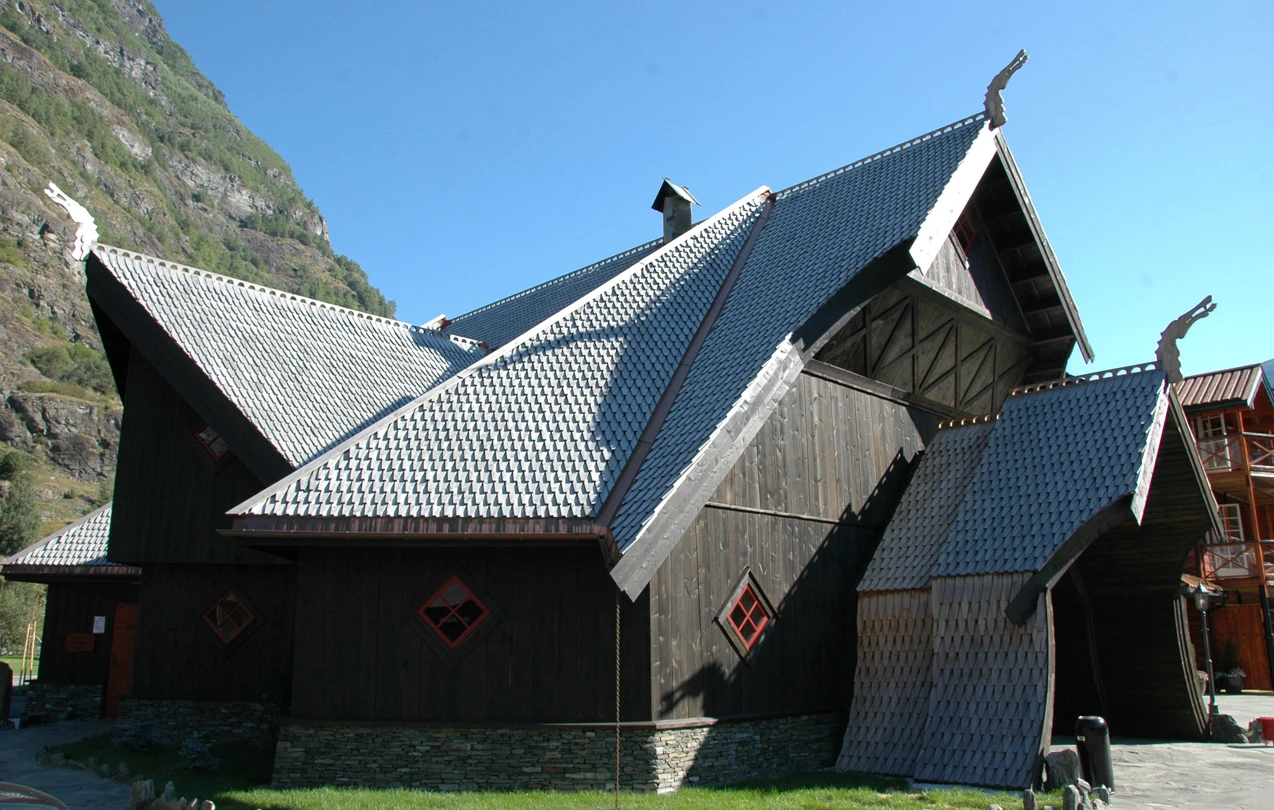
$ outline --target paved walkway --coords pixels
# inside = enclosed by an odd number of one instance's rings
[[[1175,743],[1116,739],[1111,747],[1117,791],[1111,810],[1270,810],[1274,810],[1274,748],[1262,745],[1231,745],[1204,743]],[[1254,717],[1274,715],[1274,695],[1218,695],[1219,713],[1232,715],[1244,729]]]
[[[122,810],[128,806],[129,786],[87,772],[68,768],[47,768],[36,763],[35,754],[42,747],[62,744],[86,737],[109,732],[115,723],[111,720],[92,720],[50,724],[14,731],[0,731],[0,780],[36,788],[56,797],[73,810]]]

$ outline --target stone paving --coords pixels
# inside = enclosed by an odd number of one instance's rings
[[[35,758],[36,752],[42,747],[62,744],[86,737],[110,732],[115,722],[111,720],[65,722],[32,727],[16,731],[0,731],[0,780],[36,788],[60,799],[72,810],[122,810],[128,806],[129,786],[87,772],[68,768],[50,768],[39,765]]]
[[[1111,747],[1117,792],[1112,803],[1113,810],[1274,810],[1274,748],[1263,744],[1235,745],[1200,743],[1172,743],[1116,739]],[[1244,729],[1253,718],[1260,716],[1274,717],[1274,696],[1267,694],[1218,695],[1219,713],[1232,715]]]

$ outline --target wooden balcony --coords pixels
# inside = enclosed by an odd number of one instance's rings
[[[1204,542],[1199,549],[1203,579],[1223,587],[1236,587],[1259,584],[1263,579],[1269,586],[1274,586],[1274,540],[1240,541]]]
[[[1196,443],[1200,458],[1214,490],[1228,491],[1247,487],[1246,475],[1274,480],[1274,435],[1253,433],[1234,433],[1221,436],[1199,439]]]

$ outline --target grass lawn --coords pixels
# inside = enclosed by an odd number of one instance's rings
[[[433,793],[395,789],[326,788],[316,789],[276,790],[258,786],[268,782],[273,752],[266,748],[241,745],[214,746],[213,752],[222,759],[222,769],[215,774],[185,772],[174,747],[159,747],[147,752],[134,752],[114,747],[107,734],[50,749],[82,762],[91,756],[114,767],[126,760],[132,773],[154,780],[158,792],[169,779],[174,782],[179,797],[212,799],[220,810],[428,810],[604,810],[614,807],[614,794],[525,792],[511,793]],[[721,808],[781,810],[865,810],[869,808],[904,810],[985,810],[993,802],[1011,810],[1022,805],[1019,795],[960,789],[911,793],[902,780],[825,772],[718,787],[691,787],[666,795],[620,793],[620,807],[635,810],[703,810]],[[1061,805],[1060,794],[1041,794],[1040,805]]]
[[[9,665],[15,676],[21,673],[21,655],[16,656],[0,656],[0,660]],[[38,673],[39,665],[39,657],[34,660],[33,674]]]

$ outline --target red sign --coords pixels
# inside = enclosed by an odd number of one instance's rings
[[[67,633],[65,640],[65,651],[70,652],[89,652],[94,650],[95,646],[95,636],[91,633]]]

